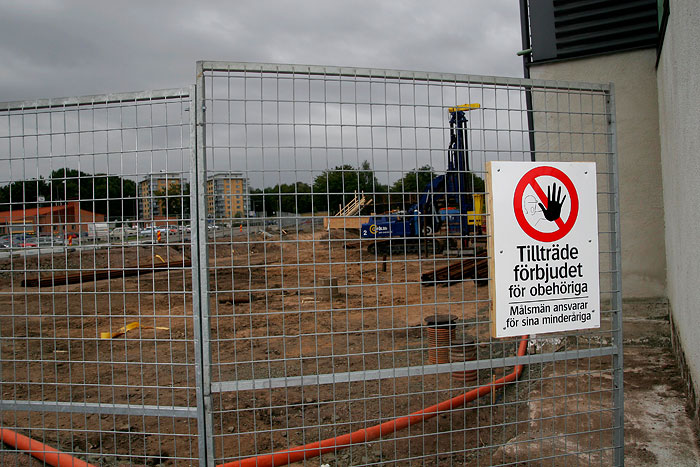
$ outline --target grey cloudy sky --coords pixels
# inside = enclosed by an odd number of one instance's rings
[[[53,98],[184,87],[194,83],[196,60],[305,64],[521,77],[519,10],[517,0],[361,1],[309,0],[305,1],[227,0],[191,2],[172,0],[111,1],[79,0],[0,0],[0,102]],[[367,129],[340,128],[333,118],[359,122],[369,108],[358,106],[342,109],[332,101],[321,108],[322,124],[313,127],[315,115],[295,115],[294,125],[276,125],[289,117],[282,105],[262,108],[253,101],[246,108],[246,126],[223,125],[207,136],[215,159],[208,168],[244,171],[255,187],[271,184],[263,176],[288,183],[296,179],[310,182],[318,171],[347,163],[356,166],[368,159],[384,184],[400,177],[405,171],[427,164],[439,170],[445,169],[445,148],[449,145],[448,116],[443,107],[476,101],[492,108],[470,116],[473,169],[481,168],[487,155],[508,151],[511,158],[523,149],[522,114],[508,112],[522,105],[520,90],[511,95],[501,89],[498,106],[495,91],[473,88],[474,95],[463,95],[446,85],[432,110],[438,115],[420,122],[410,115],[394,123],[399,114],[389,108],[387,121],[372,117],[372,151],[362,139]],[[89,109],[77,113],[56,111],[22,119],[19,113],[0,121],[0,185],[13,180],[45,177],[57,168],[68,167],[89,173],[111,173],[136,179],[161,170],[189,173],[188,126],[159,129],[155,112],[162,116],[163,109],[144,105],[136,112],[133,108]],[[234,112],[234,121],[243,115],[241,109],[232,110],[239,102],[212,104],[213,119],[220,104],[225,117]],[[414,86],[408,96],[417,93],[429,94],[427,86]],[[166,117],[180,116],[189,122],[184,106]],[[263,110],[267,117],[256,123],[256,112]],[[233,139],[244,128],[244,144]],[[386,95],[376,101],[388,105],[392,98]],[[502,133],[480,130],[502,128]],[[401,124],[402,130],[386,127]],[[327,83],[325,93],[335,85]],[[138,120],[140,129],[132,130]]]
[[[154,1],[0,0],[0,101],[6,101],[179,87],[194,83],[195,60],[219,60],[352,66],[465,73],[485,75],[522,76],[521,60],[515,54],[520,48],[518,3],[514,0],[481,0],[428,2],[424,0],[368,1],[212,1],[190,2],[167,0]]]

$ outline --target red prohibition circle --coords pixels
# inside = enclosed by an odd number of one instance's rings
[[[530,170],[523,176],[516,187],[513,200],[514,211],[517,222],[526,234],[535,240],[543,242],[553,242],[559,240],[569,233],[575,224],[579,209],[579,199],[574,184],[566,174],[562,171],[553,167],[547,166],[541,166]],[[542,204],[546,207],[548,202],[547,197],[535,179],[542,176],[550,176],[555,178],[564,185],[567,190],[571,204],[570,214],[565,222],[561,218],[556,221],[558,229],[552,232],[543,232],[536,229],[526,220],[522,208],[523,195],[527,186],[532,186]]]

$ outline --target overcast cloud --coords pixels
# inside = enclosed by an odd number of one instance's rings
[[[0,7],[0,101],[6,101],[179,87],[193,83],[196,60],[219,60],[352,66],[493,75],[522,76],[521,61],[515,54],[520,47],[518,3],[514,0],[427,1],[263,1],[114,1],[2,0]]]
[[[516,53],[520,48],[519,7],[515,0],[378,1],[374,0],[346,1],[215,1],[189,2],[173,0],[112,1],[0,0],[0,102],[17,101],[184,87],[194,83],[196,60],[305,64],[521,77],[523,64]],[[397,91],[380,87],[371,101],[378,106],[369,120],[367,105],[347,105],[342,111],[343,131],[339,127],[341,112],[333,83],[325,85],[321,96],[329,103],[311,108],[303,96],[295,96],[299,104],[291,115],[289,104],[259,106],[256,96],[246,109],[244,126],[242,102],[213,102],[206,119],[229,123],[209,130],[210,170],[243,171],[254,186],[268,186],[268,180],[311,182],[318,171],[344,164],[358,165],[367,158],[383,183],[390,183],[409,170],[427,164],[440,171],[446,168],[446,148],[449,144],[448,116],[443,107],[475,101],[488,108],[469,116],[472,167],[478,171],[486,160],[506,151],[503,157],[518,158],[523,151],[522,114],[508,112],[521,107],[519,90],[511,96],[501,90],[498,105],[494,91],[475,88],[473,96],[446,86],[430,103],[431,118],[416,121],[411,109],[382,108],[397,97],[381,94]],[[109,117],[105,109],[44,113],[23,119],[19,113],[0,121],[0,185],[16,180],[45,177],[58,168],[67,167],[90,173],[111,173],[135,179],[160,170],[175,171],[187,177],[189,170],[189,127],[183,125],[162,129],[163,109],[143,105],[140,109],[112,107]],[[416,115],[426,111],[427,87],[408,84],[401,103],[423,105]],[[166,120],[190,122],[186,107],[174,103]],[[290,83],[267,83],[280,88],[280,99],[290,99],[291,93],[281,91]],[[359,102],[367,102],[360,89],[350,86]],[[214,87],[210,93],[231,94],[226,88]],[[362,122],[373,129],[351,127]],[[353,97],[345,93],[344,100],[350,103]],[[307,106],[312,113],[300,114]],[[251,82],[248,93],[258,85]]]

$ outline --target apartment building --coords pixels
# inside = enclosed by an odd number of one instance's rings
[[[208,177],[207,184],[207,201],[208,217],[217,220],[223,221],[246,216],[249,210],[248,179],[241,173],[222,173]]]
[[[185,185],[185,181],[181,173],[175,173],[157,172],[159,173],[150,174],[140,181],[138,185],[138,199],[139,219],[151,219],[178,218],[182,217],[182,196]]]

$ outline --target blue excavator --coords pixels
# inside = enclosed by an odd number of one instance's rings
[[[456,238],[465,243],[470,234],[477,233],[481,226],[479,216],[483,211],[483,195],[477,195],[476,202],[473,192],[473,183],[470,172],[467,141],[467,120],[464,112],[480,108],[480,104],[469,104],[449,108],[450,140],[447,169],[444,174],[434,177],[424,188],[417,202],[403,212],[382,214],[371,216],[368,222],[361,225],[361,239],[375,239],[368,247],[370,253],[389,254],[417,252],[421,249],[438,253],[444,249],[446,241],[442,241],[435,236],[441,229],[446,228],[445,238]]]

